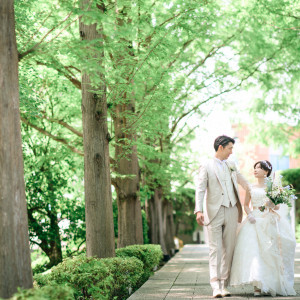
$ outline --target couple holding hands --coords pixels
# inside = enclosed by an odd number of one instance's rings
[[[266,197],[265,180],[272,172],[272,164],[265,160],[256,162],[254,166],[254,175],[257,180],[255,185],[250,184],[236,168],[234,164],[226,160],[232,153],[235,140],[224,135],[216,138],[214,143],[215,157],[200,165],[199,174],[196,186],[195,213],[198,224],[207,227],[209,246],[209,259],[210,283],[213,290],[213,297],[218,298],[227,297],[231,294],[226,287],[231,286],[254,285],[254,296],[268,294],[273,296],[278,295],[296,295],[294,288],[294,260],[296,241],[291,228],[285,217],[280,214],[280,205],[276,205]],[[238,183],[246,190],[246,197],[244,203],[244,209],[247,215],[246,219],[238,229],[238,223],[242,223],[243,211],[238,190]]]

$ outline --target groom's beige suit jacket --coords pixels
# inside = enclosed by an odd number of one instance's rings
[[[201,164],[199,170],[199,174],[196,186],[195,209],[195,213],[199,211],[204,212],[204,225],[208,225],[214,218],[217,214],[224,200],[225,188],[224,184],[222,180],[220,172],[221,172],[216,159],[212,158]],[[238,184],[242,185],[245,190],[249,189],[249,185],[247,181],[241,173],[237,169],[234,163],[226,161],[226,165],[229,169],[233,186],[234,192],[236,197],[235,201],[238,209],[238,222],[242,222],[243,214],[238,188]]]

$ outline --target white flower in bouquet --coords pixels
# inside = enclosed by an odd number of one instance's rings
[[[266,179],[266,195],[275,205],[285,203],[283,204],[287,204],[290,208],[292,200],[298,199],[295,195],[295,190],[289,185],[282,187],[282,183],[281,180],[282,176],[280,174],[279,177],[274,176],[274,178],[268,177]]]
[[[273,190],[271,193],[271,194],[273,198],[277,197],[280,193],[279,189],[275,189],[277,190]]]

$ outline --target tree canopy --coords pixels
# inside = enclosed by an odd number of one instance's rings
[[[94,102],[101,101],[107,108],[107,115],[104,121],[107,125],[106,139],[109,144],[111,182],[114,186],[113,195],[114,207],[119,207],[118,219],[128,225],[120,226],[118,233],[124,236],[129,225],[135,227],[137,237],[142,231],[142,212],[136,212],[139,225],[135,224],[135,217],[124,211],[122,205],[132,199],[147,212],[148,227],[153,231],[151,224],[158,216],[150,217],[151,204],[161,207],[161,222],[166,223],[165,216],[173,214],[173,202],[176,208],[189,206],[193,171],[197,162],[187,155],[191,140],[195,139],[195,130],[200,124],[192,124],[191,118],[204,119],[208,112],[205,106],[211,103],[229,103],[226,95],[232,91],[246,90],[254,94],[250,110],[254,119],[253,130],[262,142],[285,146],[290,153],[299,153],[299,61],[299,17],[297,13],[297,3],[291,0],[267,1],[263,0],[233,1],[188,1],[184,0],[162,1],[74,1],[70,0],[58,1],[17,0],[15,4],[16,28],[19,64],[20,105],[27,200],[31,242],[40,246],[46,254],[52,243],[63,250],[57,261],[61,260],[64,251],[64,242],[72,240],[71,247],[66,247],[69,253],[76,252],[85,241],[84,184],[84,151],[82,117],[82,91],[86,88]],[[99,36],[89,40],[79,26],[94,26]],[[157,233],[164,242],[167,246],[168,233]],[[89,74],[89,87],[82,78],[82,74]],[[100,119],[103,109],[97,109],[94,115]],[[67,220],[67,226],[61,226],[63,220]],[[125,188],[131,186],[130,191]]]

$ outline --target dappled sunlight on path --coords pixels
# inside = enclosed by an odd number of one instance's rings
[[[178,253],[164,266],[152,276],[149,279],[146,283],[129,298],[131,300],[137,300],[164,299],[168,300],[175,299],[213,299],[212,295],[212,291],[209,284],[208,253],[208,247],[205,245],[185,245],[183,249]],[[295,264],[295,289],[297,293],[297,296],[291,297],[259,297],[259,299],[300,299],[300,244],[297,246]],[[257,297],[253,297],[252,287],[229,289],[233,296],[227,299],[233,300],[242,299],[258,299]]]

